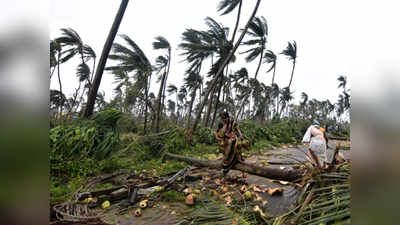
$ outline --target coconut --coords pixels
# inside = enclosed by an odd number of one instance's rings
[[[246,191],[244,194],[244,196],[246,200],[250,200],[252,196],[251,192],[250,191]]]
[[[101,206],[104,210],[105,209],[110,207],[110,203],[107,199],[107,201],[104,201]]]
[[[146,209],[147,205],[148,200],[142,200],[139,204],[140,208],[144,209],[145,207]]]
[[[185,202],[187,205],[194,205],[195,201],[195,196],[192,194],[188,194],[190,195],[187,195]]]
[[[138,216],[136,217],[141,216],[142,212],[141,213],[141,209],[136,209],[135,212],[135,216]]]

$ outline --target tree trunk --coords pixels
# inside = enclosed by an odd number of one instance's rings
[[[206,115],[204,117],[204,126],[207,127],[209,122],[209,120],[211,113],[212,108],[212,104],[214,97],[214,91],[212,90],[211,98],[209,99],[208,100],[208,105]],[[215,87],[211,88],[214,89],[214,88]],[[201,102],[200,103],[201,105]]]
[[[90,90],[89,96],[88,98],[84,115],[86,118],[90,117],[93,113],[94,106],[97,94],[101,81],[103,73],[109,53],[121,22],[125,11],[127,7],[129,0],[122,0],[120,6],[113,23],[103,48],[101,56],[97,67],[96,72],[93,83],[93,87]]]
[[[262,46],[261,55],[260,53],[260,58],[257,69],[255,73],[255,79],[257,79],[257,76],[262,63],[263,54],[264,48],[264,46]]]
[[[271,85],[271,87],[274,82],[275,74],[276,65],[276,61],[275,59],[274,66],[273,75]]]
[[[144,75],[146,75],[146,79],[145,94],[145,104],[144,121],[144,127],[143,131],[145,135],[147,131],[147,124],[148,108],[148,98],[149,92],[148,94],[150,87],[151,77],[151,73],[148,79],[147,77],[147,73]]]
[[[157,108],[155,118],[155,132],[159,132],[159,128],[160,112],[162,109],[161,104],[162,106],[162,96],[164,88],[165,81],[166,75],[167,74],[165,70],[164,72],[161,81],[158,95],[157,102]]]
[[[291,85],[294,72],[295,66],[295,60],[293,60],[293,65],[292,69],[291,78],[288,86],[290,89],[290,85]]]
[[[171,49],[168,49],[169,60],[168,61],[168,66],[166,75],[163,88],[162,100],[161,111],[162,111],[165,105],[165,93],[167,81],[169,74],[171,59]]]
[[[189,110],[187,118],[187,123],[186,128],[188,129],[190,126],[191,115],[192,111],[195,98],[196,94],[196,89],[194,89],[192,93],[191,99],[190,103]]]
[[[302,179],[302,171],[298,170],[293,170],[281,169],[269,167],[263,167],[252,164],[249,164],[245,162],[239,162],[234,165],[233,169],[259,176],[264,177],[271,179],[287,181],[294,181]],[[167,153],[163,157],[163,161],[169,159],[173,159],[181,161],[197,166],[203,167],[207,167],[213,169],[222,169],[222,160],[208,160],[200,159],[189,157]]]
[[[239,5],[237,17],[235,27],[234,29],[232,39],[231,41],[233,44],[237,30],[239,23],[241,13],[242,1],[243,0],[240,0]]]
[[[222,72],[224,68],[228,63],[231,59],[235,52],[239,46],[247,31],[249,26],[257,11],[261,0],[257,0],[256,6],[255,7],[241,35],[235,45],[233,49],[232,49],[227,57],[222,64],[217,73],[215,78],[213,80],[210,88],[205,95],[203,101],[201,101],[195,120],[191,129],[189,132],[188,138],[190,142],[191,137],[197,126],[200,120],[201,114],[205,105],[205,101],[208,97],[213,87],[216,85],[218,78]]]
[[[58,52],[57,68],[57,73],[59,84],[60,94],[62,98],[63,95],[62,88],[62,84],[60,76],[60,54],[62,53]],[[59,111],[61,115],[63,108],[63,104],[60,105],[60,109]],[[58,116],[60,116],[59,114]]]
[[[212,128],[214,124],[218,108],[219,104],[219,102],[221,91],[223,87],[223,78],[221,78],[219,90],[216,100],[214,111],[214,112],[210,128]]]

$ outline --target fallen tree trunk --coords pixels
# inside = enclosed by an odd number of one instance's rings
[[[302,171],[298,170],[290,169],[281,169],[269,167],[263,167],[252,164],[248,164],[245,162],[238,162],[232,169],[238,170],[244,172],[255,175],[272,179],[280,180],[285,181],[294,181],[302,179]],[[168,153],[163,156],[163,162],[168,159],[173,159],[186,162],[192,165],[214,169],[222,169],[222,160],[207,160],[189,157]]]

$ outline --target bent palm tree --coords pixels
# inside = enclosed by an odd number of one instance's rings
[[[290,88],[292,81],[293,76],[296,62],[297,54],[297,45],[295,41],[293,41],[293,43],[288,42],[288,46],[287,47],[281,54],[288,56],[289,60],[291,60],[293,64],[292,70],[291,77],[288,87]]]
[[[206,99],[208,99],[209,95],[210,95],[211,91],[216,84],[218,80],[217,78],[219,77],[225,67],[231,59],[235,52],[239,46],[248,28],[258,9],[261,0],[257,0],[257,2],[249,19],[241,35],[233,48],[225,59],[222,64],[219,68],[212,81],[210,87],[205,94],[204,97],[203,101],[201,101],[199,106],[195,120],[191,129],[188,136],[188,140],[190,141],[193,133],[197,127],[198,124],[200,120],[203,109],[205,105]]]
[[[151,79],[152,67],[150,62],[144,53],[135,42],[126,35],[120,35],[128,45],[128,48],[120,44],[116,43],[113,44],[113,54],[109,55],[110,60],[115,60],[119,62],[119,64],[115,66],[107,67],[106,70],[116,71],[135,72],[135,76],[138,78],[137,83],[140,83],[139,88],[144,89],[145,95],[144,100],[145,108],[144,134],[147,132],[147,119],[148,103],[149,105],[148,98],[149,94],[148,93],[150,87],[150,83],[149,79]]]
[[[256,46],[242,53],[250,53],[245,57],[246,62],[250,62],[252,61],[259,56],[259,61],[256,72],[255,73],[255,77],[253,78],[257,79],[257,76],[261,65],[266,42],[267,42],[268,30],[267,22],[266,22],[265,18],[261,16],[262,17],[257,17],[253,18],[253,19],[249,26],[249,30],[247,32],[248,35],[253,38],[243,43],[243,45],[246,45],[251,46],[256,45]]]
[[[156,132],[159,132],[159,128],[160,114],[164,105],[165,93],[165,89],[168,76],[170,67],[171,55],[171,47],[169,43],[164,37],[159,36],[155,38],[158,41],[153,42],[153,48],[156,49],[165,49],[169,52],[168,53],[167,57],[164,57],[160,59],[161,64],[161,68],[160,69],[164,68],[165,69],[161,79],[161,82],[157,100],[157,107],[155,119],[155,128]]]
[[[98,89],[100,85],[103,73],[109,53],[111,49],[112,45],[125,11],[127,7],[129,0],[122,0],[120,6],[113,23],[105,43],[102,52],[96,71],[93,82],[92,87],[89,92],[88,98],[85,110],[84,115],[87,118],[92,115],[97,95]]]
[[[231,12],[238,6],[238,13],[237,15],[235,27],[232,36],[231,43],[233,43],[236,35],[241,13],[242,1],[243,0],[222,0],[219,4],[217,10],[217,11],[226,10],[220,15],[225,15],[230,13]]]
[[[268,63],[272,63],[272,64],[269,70],[268,68],[267,74],[268,73],[272,70],[273,70],[273,75],[271,83],[271,86],[274,82],[276,67],[277,56],[273,51],[269,50],[267,50],[264,55],[264,62]]]

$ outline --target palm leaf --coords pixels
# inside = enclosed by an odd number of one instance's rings
[[[223,0],[219,2],[217,9],[217,11],[220,11],[224,10],[221,15],[224,15],[228,14],[234,10],[239,4],[241,0]]]

